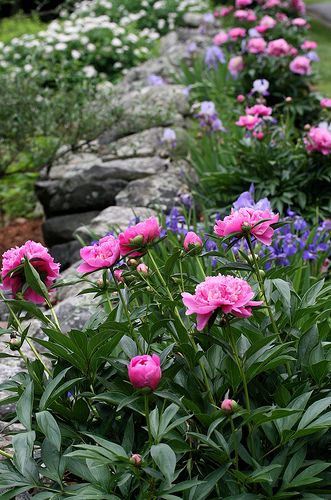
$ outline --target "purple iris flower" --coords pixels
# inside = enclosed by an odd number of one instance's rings
[[[153,74],[149,75],[148,74],[147,80],[149,85],[154,86],[159,86],[166,85],[166,83],[164,79],[160,76]]]

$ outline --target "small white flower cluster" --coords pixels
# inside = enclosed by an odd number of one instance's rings
[[[174,28],[185,11],[203,11],[207,9],[207,0],[144,0],[132,6],[131,0],[84,0],[77,3],[73,12],[62,11],[58,19],[51,22],[46,29],[35,35],[27,35],[13,39],[6,45],[0,42],[0,72],[4,71],[14,76],[22,72],[34,78],[39,77],[46,81],[67,73],[78,79],[102,78],[132,66],[147,58],[156,41],[161,35]]]

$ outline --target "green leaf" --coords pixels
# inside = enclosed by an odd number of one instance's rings
[[[28,431],[32,431],[32,414],[33,406],[34,390],[34,386],[33,381],[30,381],[17,403],[16,406],[16,410],[17,416],[20,421],[25,427]]]
[[[60,451],[61,447],[61,435],[59,427],[55,419],[50,412],[46,411],[41,411],[43,412],[36,413],[36,417],[37,423],[41,431],[54,446],[57,451]]]
[[[305,428],[323,412],[327,407],[331,405],[331,397],[327,397],[319,400],[314,403],[310,406],[307,409],[304,413],[298,425],[298,430]]]
[[[318,296],[324,285],[324,280],[321,280],[316,283],[308,289],[308,290],[305,294],[302,299],[301,305],[301,309],[315,304]]]
[[[37,484],[39,478],[38,469],[36,464],[32,457],[33,455],[33,449],[36,435],[34,431],[29,431],[29,432],[17,434],[13,436],[12,441],[14,452],[14,458],[13,460],[18,470],[19,470],[26,480],[32,482],[32,484]]]
[[[71,368],[71,366],[61,371],[55,378],[48,382],[44,392],[40,400],[39,407],[40,410],[44,410],[52,404],[54,400],[67,390],[78,381],[82,378],[76,378],[68,381],[63,384],[59,387],[58,387],[61,382]]]
[[[49,300],[48,291],[46,286],[41,279],[39,274],[35,268],[31,264],[27,257],[24,257],[24,272],[26,280],[30,288],[31,288],[38,294],[45,298],[46,302]]]
[[[171,484],[174,478],[174,474],[176,465],[176,456],[172,449],[167,444],[161,443],[160,444],[151,446],[151,455],[159,469],[170,484]]]

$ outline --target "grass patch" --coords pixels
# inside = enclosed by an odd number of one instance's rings
[[[9,18],[5,18],[0,21],[0,41],[7,43],[12,39],[16,37],[19,37],[25,34],[35,34],[42,30],[46,26],[39,19],[36,15],[28,16],[22,14],[18,14],[14,16]]]
[[[317,51],[321,61],[317,63],[317,67],[319,71],[321,77],[317,87],[319,91],[329,97],[331,97],[331,29],[323,24],[317,20],[311,20],[311,34],[310,38],[318,43],[318,49]]]

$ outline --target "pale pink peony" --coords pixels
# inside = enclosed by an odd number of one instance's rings
[[[301,75],[307,75],[311,74],[312,69],[311,68],[311,62],[309,58],[305,56],[297,56],[291,62],[289,66],[290,69],[293,73]]]
[[[233,56],[229,61],[228,65],[228,69],[232,76],[236,77],[244,69],[244,65],[243,58],[240,56]]]
[[[247,47],[247,51],[250,53],[255,54],[264,53],[265,50],[267,45],[266,41],[263,38],[259,37],[253,37],[248,40]]]
[[[116,269],[115,271],[114,269],[114,274],[115,280],[119,283],[123,283],[124,281],[123,272],[125,272],[121,269]]]
[[[136,268],[137,271],[144,274],[148,274],[149,270],[148,266],[144,263],[140,263]]]
[[[119,259],[120,255],[118,240],[112,235],[107,235],[94,244],[84,247],[80,251],[80,255],[84,262],[78,267],[77,271],[84,273],[91,272],[105,268],[108,268],[115,264]]]
[[[246,36],[246,30],[243,28],[238,27],[234,27],[228,31],[228,36],[234,41],[235,41]]]
[[[241,103],[245,101],[245,96],[241,94],[238,94],[236,98],[237,102]]]
[[[217,220],[213,230],[218,236],[222,237],[230,235],[232,233],[243,233],[248,232],[265,245],[270,245],[274,231],[271,225],[277,223],[279,219],[279,214],[275,214],[268,210],[256,210],[252,208],[241,208],[236,211],[233,208],[230,215],[225,217],[224,220]],[[263,222],[259,221],[266,220]]]
[[[184,304],[187,308],[186,315],[197,314],[197,330],[201,331],[207,324],[214,311],[219,309],[226,314],[231,314],[238,317],[248,317],[252,315],[251,307],[262,305],[262,301],[252,301],[254,293],[250,285],[244,280],[240,278],[230,276],[218,275],[219,276],[208,277],[201,283],[196,286],[195,295],[185,292],[182,293],[182,299]]]
[[[314,151],[322,153],[324,155],[329,155],[331,152],[331,133],[326,128],[318,127],[312,127],[304,140],[305,145],[308,152],[314,152]]]
[[[191,250],[201,250],[203,245],[202,239],[194,232],[193,231],[189,231],[186,235],[184,240],[183,245],[185,251],[188,252]]]
[[[214,36],[213,40],[213,44],[217,46],[221,45],[227,42],[228,40],[228,36],[225,31],[221,31]]]
[[[260,116],[267,117],[265,116],[270,116],[272,113],[272,108],[270,107],[268,107],[262,104],[257,104],[252,107],[246,107],[245,112],[249,115]]]
[[[331,99],[329,98],[325,98],[320,101],[320,103],[321,107],[330,108],[331,108]]]
[[[131,257],[140,256],[144,254],[148,244],[160,237],[161,229],[155,216],[152,216],[144,221],[126,229],[125,231],[118,236],[120,247],[120,251],[121,255],[125,255],[129,253]]]
[[[43,297],[28,286],[25,290],[26,281],[23,266],[15,272],[11,273],[15,268],[24,263],[24,257],[28,259],[31,265],[35,268],[44,284],[48,289],[59,276],[59,270],[60,264],[54,262],[53,258],[42,244],[30,240],[20,247],[15,247],[8,250],[2,255],[2,263],[1,276],[3,280],[3,288],[7,290],[11,290],[13,296],[16,297],[17,293],[24,290],[23,295],[25,299],[38,304],[43,304],[45,301]]]
[[[272,56],[279,57],[286,56],[290,54],[291,52],[291,48],[292,48],[285,39],[281,38],[279,39],[273,40],[269,42],[267,49],[267,53]]]
[[[128,374],[130,381],[135,388],[141,388],[148,387],[154,391],[157,387],[161,378],[161,374],[160,359],[158,355],[153,354],[152,356],[148,355],[142,355],[136,356],[132,358],[128,366]]]
[[[262,119],[258,117],[253,115],[244,115],[239,117],[239,119],[236,123],[237,126],[244,127],[248,130],[253,130],[257,125],[261,123]]]
[[[314,50],[316,49],[318,45],[315,41],[307,40],[301,44],[301,49],[304,50]]]
[[[298,27],[303,27],[307,25],[307,21],[305,19],[301,18],[296,18],[292,20],[292,25]]]
[[[268,0],[264,3],[263,8],[264,9],[270,9],[280,5],[281,1],[279,0]]]
[[[235,3],[235,7],[240,9],[240,8],[245,7],[249,5],[251,5],[253,0],[236,0]]]
[[[230,13],[232,12],[233,8],[234,7],[230,6],[228,7],[222,7],[219,12],[220,17],[225,17]]]
[[[253,10],[249,9],[240,10],[242,9],[238,10],[234,13],[234,18],[242,21],[253,22],[257,21],[257,17]]]
[[[229,413],[233,413],[238,409],[238,405],[236,401],[229,399],[224,399],[221,404],[221,408],[224,412]]]
[[[266,15],[264,16],[263,16],[259,23],[260,26],[264,26],[268,29],[271,29],[275,27],[277,23],[275,19],[270,16]]]

